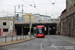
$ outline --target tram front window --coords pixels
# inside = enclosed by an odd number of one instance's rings
[[[40,34],[44,33],[44,28],[38,28],[38,33]]]

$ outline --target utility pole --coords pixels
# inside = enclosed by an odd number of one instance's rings
[[[8,19],[8,10],[7,12],[7,21]]]
[[[23,20],[23,10],[24,12],[23,7],[23,3],[22,6],[22,22]]]
[[[49,34],[49,25],[48,27],[48,36]]]
[[[30,36],[31,39],[31,15],[29,15],[29,19],[30,25],[29,24],[30,28],[29,30]]]
[[[46,16],[47,14],[47,9],[46,11]]]
[[[23,3],[22,6],[22,23],[23,21],[23,10],[24,12],[23,7]],[[23,25],[22,28],[22,35],[24,35],[23,32]]]
[[[15,35],[15,26],[14,21],[14,17],[16,17],[16,6],[14,6],[15,11],[14,12],[13,23],[13,32]]]

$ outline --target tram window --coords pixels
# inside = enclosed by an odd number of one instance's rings
[[[40,28],[42,29],[38,28],[38,33],[41,33],[39,34],[44,33],[44,28]]]

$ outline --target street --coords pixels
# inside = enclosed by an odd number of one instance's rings
[[[11,45],[0,47],[0,50],[75,50],[75,44],[73,44],[71,43],[56,37],[54,37],[58,35],[46,35],[45,38],[36,38],[32,40],[25,42]],[[63,36],[62,38],[64,38]]]

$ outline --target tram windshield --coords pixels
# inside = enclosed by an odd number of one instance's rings
[[[38,29],[38,34],[40,34],[44,33],[44,28],[40,27]]]

